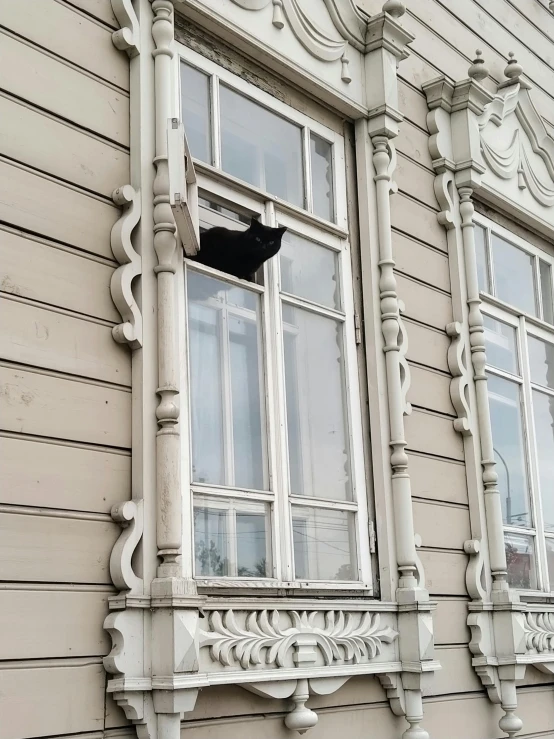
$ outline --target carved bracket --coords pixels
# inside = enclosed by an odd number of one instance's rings
[[[110,575],[115,586],[121,591],[126,591],[130,594],[138,594],[142,592],[143,580],[135,574],[132,565],[132,556],[142,536],[143,530],[143,500],[135,501],[130,500],[112,507],[111,514],[113,520],[121,525],[123,530],[112,550],[110,558]]]
[[[111,233],[111,246],[114,256],[121,266],[116,269],[112,275],[110,287],[112,299],[122,317],[123,322],[112,329],[112,334],[115,341],[119,343],[127,343],[133,350],[142,346],[142,316],[133,295],[132,282],[141,272],[141,257],[134,249],[131,239],[132,231],[138,223],[141,215],[140,195],[131,185],[126,185],[115,190],[112,197],[115,203],[123,207],[123,213],[113,227]]]
[[[471,435],[469,396],[469,374],[467,366],[467,352],[466,343],[463,336],[461,323],[453,322],[446,325],[446,333],[452,339],[448,350],[447,357],[448,366],[452,377],[450,384],[450,394],[453,405],[456,411],[457,417],[453,422],[454,429],[464,436]]]
[[[120,50],[128,53],[130,57],[134,57],[140,53],[139,26],[137,17],[132,4],[131,0],[111,0],[112,9],[121,28],[112,34],[112,41],[115,47]]]

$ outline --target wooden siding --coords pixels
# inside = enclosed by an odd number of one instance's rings
[[[2,3],[0,99],[0,369],[0,739],[101,735],[105,728],[128,724],[120,709],[115,711],[105,692],[106,676],[102,662],[111,645],[103,626],[108,596],[114,592],[109,573],[109,554],[121,530],[109,516],[111,507],[131,497],[131,353],[112,339],[112,329],[121,319],[110,297],[110,280],[116,265],[110,246],[110,232],[121,211],[112,203],[112,191],[129,181],[129,60],[112,45],[111,33],[118,27],[109,0],[22,0]]]

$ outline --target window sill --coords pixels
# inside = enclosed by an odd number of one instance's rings
[[[225,595],[238,596],[251,596],[255,593],[256,597],[269,596],[273,598],[293,598],[309,596],[331,598],[356,597],[375,598],[373,587],[368,584],[359,582],[347,583],[282,582],[273,580],[196,579],[199,594],[219,596]]]

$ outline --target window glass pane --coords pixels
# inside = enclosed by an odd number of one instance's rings
[[[488,379],[488,391],[494,450],[497,466],[498,482],[502,501],[503,519],[505,523],[515,526],[531,526],[531,521],[523,440],[519,386],[515,383],[489,374]]]
[[[251,216],[239,212],[226,207],[216,202],[200,196],[198,199],[199,206],[207,208],[226,217],[227,217],[245,224],[249,226],[251,222]]]
[[[550,592],[554,591],[554,539],[547,538],[545,539],[547,559],[548,569],[548,573],[550,585]]]
[[[337,254],[331,250],[288,231],[283,236],[280,254],[281,287],[283,291],[332,308],[340,308],[340,300],[338,278]]]
[[[549,323],[554,323],[554,314],[552,288],[552,284],[551,269],[550,265],[543,261],[539,260],[541,291],[543,314],[543,320]]]
[[[182,116],[190,149],[193,157],[211,164],[212,160],[210,125],[210,81],[207,75],[182,62],[181,67],[181,94]]]
[[[313,204],[313,211],[316,215],[333,222],[334,218],[333,164],[332,156],[333,148],[331,144],[312,133],[310,136],[310,147],[312,182]]]
[[[536,451],[538,459],[540,488],[542,503],[544,526],[546,531],[554,531],[554,397],[545,394],[537,391],[533,391],[533,414],[535,427]]]
[[[496,290],[496,296],[502,300],[532,315],[537,315],[534,284],[533,258],[528,254],[502,239],[496,235],[491,234],[492,244]]]
[[[532,336],[528,335],[528,348],[531,376],[531,381],[538,384],[554,389],[554,345],[550,344]]]
[[[354,514],[349,512],[292,506],[292,514],[295,580],[344,580],[349,581],[358,579],[355,547]]]
[[[189,326],[189,354],[191,390],[192,440],[192,472],[194,482],[218,484],[251,489],[266,489],[267,472],[262,439],[266,436],[263,411],[264,392],[260,352],[261,312],[259,295],[216,279],[188,270],[187,287]]]
[[[269,547],[269,512],[266,504],[203,496],[195,496],[194,517],[195,575],[213,577],[270,577]]]
[[[502,322],[485,315],[483,317],[487,362],[491,365],[512,373],[517,374],[518,368],[516,348],[516,332],[514,328]]]
[[[539,270],[541,278],[542,315],[544,321],[550,323],[554,323],[554,309],[552,303],[552,277],[550,265],[540,259],[539,260]]]
[[[302,151],[302,137],[300,128],[225,86],[220,84],[222,166],[223,170],[236,177],[297,205],[304,207]]]
[[[486,248],[486,229],[480,226],[476,225],[474,229],[474,235],[476,255],[479,291],[481,291],[490,293],[490,288],[488,274]]]
[[[287,306],[287,321],[284,325],[285,374],[290,483],[292,494],[310,496],[321,498],[350,499],[352,494],[344,392],[345,388],[342,331],[342,324],[334,320],[296,307]]]
[[[515,588],[537,590],[536,565],[534,543],[533,537],[505,532],[505,546],[507,562],[508,576],[508,581],[510,586]]]

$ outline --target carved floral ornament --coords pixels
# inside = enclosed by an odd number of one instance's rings
[[[388,625],[381,625],[380,614],[327,611],[324,616],[324,624],[317,625],[316,620],[321,614],[316,611],[289,611],[283,614],[276,610],[251,611],[246,617],[244,628],[238,625],[233,610],[223,611],[216,610],[211,612],[207,620],[209,629],[200,631],[200,648],[209,646],[211,658],[226,667],[237,661],[244,670],[252,666],[273,665],[279,667],[302,666],[316,663],[319,654],[325,665],[348,662],[358,664],[372,660],[381,653],[383,643],[391,644],[399,634]],[[289,621],[290,625],[285,625],[283,621]]]

